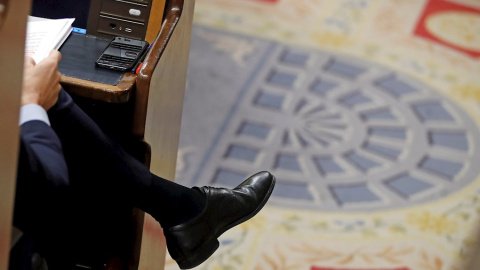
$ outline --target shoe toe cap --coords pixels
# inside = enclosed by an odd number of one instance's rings
[[[275,184],[275,178],[271,173],[266,171],[262,171],[253,175],[247,179],[235,189],[249,189],[261,197],[266,194],[271,192]]]

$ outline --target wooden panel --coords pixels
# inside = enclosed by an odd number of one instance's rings
[[[9,2],[7,16],[0,19],[4,22],[0,26],[0,125],[3,131],[0,137],[0,269],[7,269],[10,244],[14,191],[16,178],[17,158],[19,138],[18,118],[22,77],[27,14],[30,9],[30,0],[4,0],[0,2],[4,5]]]
[[[477,227],[476,235],[475,236],[471,238],[474,245],[465,251],[465,256],[463,256],[463,260],[462,262],[465,270],[476,270],[480,269],[480,255],[479,257],[480,251],[480,228]]]
[[[150,15],[147,27],[147,31],[145,40],[149,42],[149,43],[153,42],[153,41],[159,32],[162,24],[163,17],[165,6],[165,0],[155,0],[152,2],[152,6],[150,11]]]
[[[477,248],[477,252],[472,254],[472,262],[470,266],[469,270],[476,270],[480,269],[480,256],[478,256],[478,250]]]
[[[145,63],[157,61],[152,77],[146,68],[142,68],[137,79],[137,101],[142,93],[148,95],[148,104],[145,125],[145,139],[151,146],[152,152],[150,169],[154,173],[167,179],[174,180],[179,137],[187,70],[194,5],[195,0],[171,0],[166,2],[168,14],[161,29],[170,29],[171,25],[177,23],[178,17],[182,14],[173,33],[161,33],[157,40],[169,41],[164,50],[160,47],[152,49],[152,53],[147,56]],[[139,269],[163,269],[165,260],[165,252],[166,248],[163,233],[157,222],[150,215],[145,215],[145,219],[141,250],[140,264]]]

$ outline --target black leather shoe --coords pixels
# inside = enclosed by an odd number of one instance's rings
[[[212,255],[220,245],[217,238],[229,229],[251,218],[261,210],[268,200],[273,190],[275,183],[275,177],[268,172],[261,172],[252,176],[233,189],[206,187],[197,188],[206,195],[207,200],[205,208],[201,214],[195,218],[185,223],[168,228],[164,230],[168,249],[171,256],[178,264],[181,269],[189,269],[197,266],[202,263]]]

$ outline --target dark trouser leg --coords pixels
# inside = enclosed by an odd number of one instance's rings
[[[101,129],[74,103],[69,95],[62,91],[57,104],[48,112],[52,127],[60,139],[69,171],[70,185],[60,191],[42,186],[45,175],[30,173],[27,153],[21,151],[20,168],[17,186],[14,223],[33,239],[36,247],[48,260],[49,269],[71,269],[72,262],[78,262],[76,251],[87,250],[93,254],[110,253],[112,245],[104,246],[103,244],[121,241],[123,235],[104,234],[121,225],[116,220],[125,223],[119,216],[130,218],[128,209],[135,206],[153,215],[165,228],[197,215],[201,208],[203,197],[199,196],[198,192],[171,182],[151,174],[145,166],[124,152],[122,148],[103,133]],[[106,256],[96,256],[101,258]]]
[[[119,203],[123,203],[135,206],[151,214],[164,226],[169,226],[183,222],[198,214],[203,207],[203,196],[196,190],[190,189],[153,175],[145,166],[129,155],[116,143],[112,140],[97,126],[95,122],[80,109],[66,92],[62,90],[57,104],[48,112],[52,127],[60,138],[69,170],[72,188],[81,191],[86,197],[91,196],[109,207],[113,207]]]

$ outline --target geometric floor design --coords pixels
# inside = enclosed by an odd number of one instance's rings
[[[267,206],[254,218],[230,230],[220,237],[220,249],[197,270],[266,270],[273,269],[318,270],[465,270],[474,257],[480,266],[480,173],[479,169],[480,77],[480,51],[478,35],[480,28],[480,1],[474,0],[366,1],[362,0],[197,0],[177,166],[176,181],[187,186],[201,185],[232,186],[249,174],[261,170],[271,170],[279,181]],[[176,263],[168,256],[166,270],[178,270]]]
[[[253,171],[270,170],[278,179],[271,204],[304,209],[314,209],[328,211],[357,211],[399,208],[434,200],[455,192],[475,180],[480,170],[475,164],[480,158],[480,134],[473,121],[461,108],[417,80],[375,64],[318,50],[299,49],[273,42],[271,47],[243,87],[204,159],[204,163],[196,174],[193,184],[198,185],[234,186]]]
[[[234,269],[245,270],[283,269],[308,270],[465,270],[473,257],[478,259],[480,218],[479,124],[480,120],[480,48],[476,39],[480,24],[480,2],[475,0],[369,1],[361,0],[197,0],[177,166],[176,181],[185,185],[233,186],[255,171],[270,170],[279,179],[269,204],[254,218],[221,235],[219,251],[197,269],[206,270]],[[167,256],[167,270],[179,270],[174,261]]]

